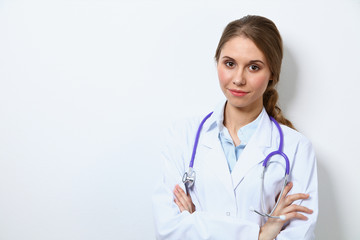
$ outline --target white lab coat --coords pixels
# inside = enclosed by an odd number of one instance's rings
[[[197,129],[202,118],[195,119],[184,124],[180,124],[172,129],[166,141],[166,147],[163,152],[164,164],[162,179],[153,196],[153,205],[156,235],[157,239],[186,240],[212,239],[227,240],[238,239],[257,240],[260,228],[265,222],[264,218],[249,210],[250,206],[261,211],[260,203],[262,163],[266,156],[271,152],[278,149],[279,143],[279,133],[275,125],[271,121],[266,112],[261,119],[258,128],[242,153],[231,174],[218,136],[218,129],[216,120],[223,111],[224,104],[220,104],[203,126],[194,164],[194,169],[196,173],[196,181],[191,196],[197,210],[192,214],[186,211],[181,213],[174,202],[173,189],[177,183],[184,188],[181,177],[188,168]],[[296,193],[310,193],[310,199],[295,202],[314,210],[312,214],[305,214],[309,220],[293,220],[287,223],[276,239],[314,239],[314,233],[318,212],[318,197],[316,160],[311,143],[300,133],[288,127],[281,125],[284,136],[284,152],[290,160],[290,179],[293,183],[293,188],[289,194]],[[285,162],[281,157],[276,156],[271,159],[265,178],[265,186],[264,195],[266,211],[270,211],[274,205],[276,196],[280,191],[285,171]]]

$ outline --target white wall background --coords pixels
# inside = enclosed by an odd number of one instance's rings
[[[326,1],[288,1],[284,0],[266,1],[205,1],[172,1],[58,0],[50,1],[0,0],[0,240],[117,239],[154,239],[150,197],[159,172],[158,144],[164,131],[176,118],[207,113],[223,96],[218,86],[213,55],[222,31],[228,22],[248,14],[264,15],[276,23],[283,37],[285,48],[285,56],[280,87],[281,105],[286,114],[313,143],[318,157],[320,197],[320,214],[317,231],[317,239],[358,239],[360,235],[358,224],[360,193],[359,120],[360,60],[360,0]]]

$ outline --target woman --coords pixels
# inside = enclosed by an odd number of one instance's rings
[[[182,180],[183,175],[188,169],[197,130],[202,119],[196,119],[175,128],[171,133],[167,142],[167,148],[163,153],[165,167],[162,180],[153,197],[157,239],[314,239],[314,230],[318,213],[317,204],[317,173],[315,156],[310,142],[302,135],[295,130],[290,121],[285,118],[277,105],[278,95],[275,87],[279,80],[283,52],[281,36],[273,22],[266,18],[258,16],[247,16],[228,24],[224,31],[217,48],[215,56],[220,86],[227,100],[219,105],[205,122],[202,127],[193,168],[196,172],[196,181],[187,195]],[[289,182],[280,195],[285,169],[285,159],[278,155],[274,156],[270,159],[264,178],[263,192],[261,189],[262,183],[263,162],[267,155],[280,147],[280,133],[270,116],[280,123],[284,141],[283,152],[288,156],[290,164]],[[274,208],[274,212],[270,215],[275,217],[264,217],[249,209],[253,209],[268,213]],[[261,199],[263,197],[264,209],[262,208]],[[278,199],[278,206],[274,207]]]

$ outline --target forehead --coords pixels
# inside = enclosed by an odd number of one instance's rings
[[[251,60],[260,60],[264,62],[266,60],[264,55],[261,50],[257,47],[253,41],[248,38],[242,36],[238,36],[232,38],[224,44],[224,45],[221,51],[220,58],[227,56],[237,60],[246,60],[244,61]]]

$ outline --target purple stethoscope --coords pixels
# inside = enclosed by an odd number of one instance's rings
[[[271,121],[275,124],[279,132],[280,138],[279,149],[268,154],[264,160],[262,165],[263,167],[263,171],[261,176],[262,180],[261,191],[261,202],[262,212],[258,211],[251,207],[250,210],[264,217],[273,218],[284,220],[286,219],[284,215],[276,216],[272,216],[272,215],[276,208],[279,202],[282,197],[284,189],[287,184],[289,175],[290,167],[289,159],[283,151],[282,152],[283,146],[283,133],[279,124],[274,118],[270,116]],[[266,213],[264,202],[263,194],[264,190],[264,177],[267,167],[269,160],[276,155],[280,155],[284,159],[286,163],[286,167],[285,174],[283,180],[283,186],[275,205],[272,210],[268,213]],[[196,135],[191,158],[188,171],[184,173],[182,180],[186,188],[186,192],[188,195],[193,186],[195,181],[196,175],[193,166],[200,135],[203,126],[206,120],[211,116],[213,112],[211,112],[202,120],[198,128]]]

